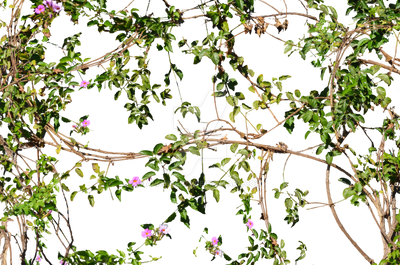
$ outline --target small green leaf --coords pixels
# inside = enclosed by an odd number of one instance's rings
[[[289,209],[291,209],[293,205],[293,203],[292,199],[288,198],[286,198],[285,201],[285,207]]]
[[[239,144],[237,143],[235,143],[231,145],[230,148],[231,152],[235,153],[237,149]]]
[[[72,202],[73,200],[78,192],[79,191],[75,191],[71,194],[70,199]]]
[[[191,152],[191,153],[196,155],[200,156],[200,153],[197,147],[191,146],[187,149]]]
[[[390,77],[386,74],[381,73],[376,76],[381,79],[383,81],[388,85],[392,84],[391,83]]]
[[[95,202],[94,199],[93,195],[88,195],[88,199],[91,206],[94,207]]]
[[[213,52],[212,51],[211,56],[210,58],[215,65],[218,65],[219,61],[219,53],[217,52]]]
[[[59,154],[61,150],[62,146],[60,145],[58,145],[56,151],[57,154]]]
[[[215,198],[216,202],[219,202],[220,198],[220,193],[218,189],[214,189],[213,192],[213,197]]]
[[[362,186],[360,182],[355,183],[355,187],[354,185],[355,191],[357,191],[357,193],[360,193],[362,190]]]
[[[391,102],[391,98],[387,97],[381,102],[381,106],[384,108],[386,108]]]
[[[307,123],[311,120],[313,115],[313,111],[309,110],[307,112],[302,115],[302,117],[305,123]]]
[[[153,152],[152,152],[148,150],[144,150],[140,151],[140,154],[149,156],[153,156]]]
[[[164,145],[161,143],[160,143],[156,145],[153,150],[153,153],[156,154],[159,152]]]
[[[374,65],[369,68],[372,70],[372,75],[374,75],[380,70],[381,66],[377,65]]]
[[[332,163],[333,159],[333,153],[332,152],[328,152],[326,155],[326,162],[330,165]]]
[[[382,87],[380,86],[376,88],[377,90],[378,95],[384,97],[386,96],[386,90]]]
[[[81,177],[83,178],[84,176],[82,171],[80,170],[82,169],[76,168],[75,167],[75,172]]]
[[[226,32],[229,32],[229,26],[227,22],[225,20],[222,25],[222,29]]]
[[[326,16],[327,15],[329,14],[329,10],[328,10],[327,6],[326,6],[322,4],[320,6],[320,10],[324,12]]]
[[[264,128],[264,124],[263,126],[262,122],[258,122],[256,126],[256,131],[261,132]]]
[[[288,44],[285,46],[284,53],[285,54],[291,50],[293,46],[292,44]]]
[[[351,181],[349,179],[345,178],[340,178],[337,180],[345,184],[350,185],[351,185]]]
[[[177,139],[177,138],[174,134],[170,134],[165,137],[167,140],[176,141]]]

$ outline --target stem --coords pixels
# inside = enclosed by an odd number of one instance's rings
[[[181,102],[182,104],[183,102],[179,86],[176,76],[176,74],[173,68],[172,69],[172,64],[170,56],[170,52],[168,52],[168,57],[171,69],[172,73],[173,72],[176,83],[178,90]]]

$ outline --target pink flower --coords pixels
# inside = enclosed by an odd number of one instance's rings
[[[49,214],[53,213],[52,212],[52,210],[49,210]]]
[[[151,237],[152,235],[152,231],[146,228],[141,234],[143,238]]]
[[[252,229],[253,225],[254,227],[254,222],[250,219],[248,219],[248,221],[246,225],[247,225],[249,229]]]
[[[72,126],[75,130],[77,127],[77,125],[72,125]]]
[[[86,86],[90,83],[87,81],[83,80],[80,85],[80,87],[88,87]]]
[[[82,126],[85,127],[89,126],[90,125],[90,121],[89,120],[85,120],[82,122]]]
[[[136,176],[137,177],[133,177],[131,180],[130,179],[128,183],[134,185],[132,186],[136,186],[140,184],[141,184],[141,182],[140,178]]]
[[[65,261],[62,261],[61,259],[60,264],[63,265],[67,265],[69,264]]]
[[[38,255],[36,258],[36,259],[39,263],[41,261],[41,257]]]
[[[218,240],[217,237],[213,237],[212,240],[212,245],[214,245],[214,246],[218,244]]]
[[[35,7],[35,13],[38,14],[43,13],[45,11],[45,7],[43,5],[39,5],[36,9]]]

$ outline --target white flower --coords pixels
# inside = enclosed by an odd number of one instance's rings
[[[63,8],[62,3],[58,3],[55,1],[53,1],[52,4],[53,11],[57,13],[61,11],[62,10],[64,10],[64,6]]]
[[[53,6],[53,2],[50,0],[44,0],[43,3],[44,6],[47,7],[52,7]]]
[[[168,226],[168,225],[164,223],[160,225],[159,229],[160,233],[167,234],[169,234],[170,230],[171,230]]]

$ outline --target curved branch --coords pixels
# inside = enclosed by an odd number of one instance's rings
[[[369,263],[372,264],[374,263],[374,260],[369,257],[358,245],[352,238],[348,233],[344,227],[339,219],[332,200],[330,190],[329,183],[330,169],[330,165],[327,166],[326,175],[326,189],[329,205],[336,222],[341,230],[352,244]]]

